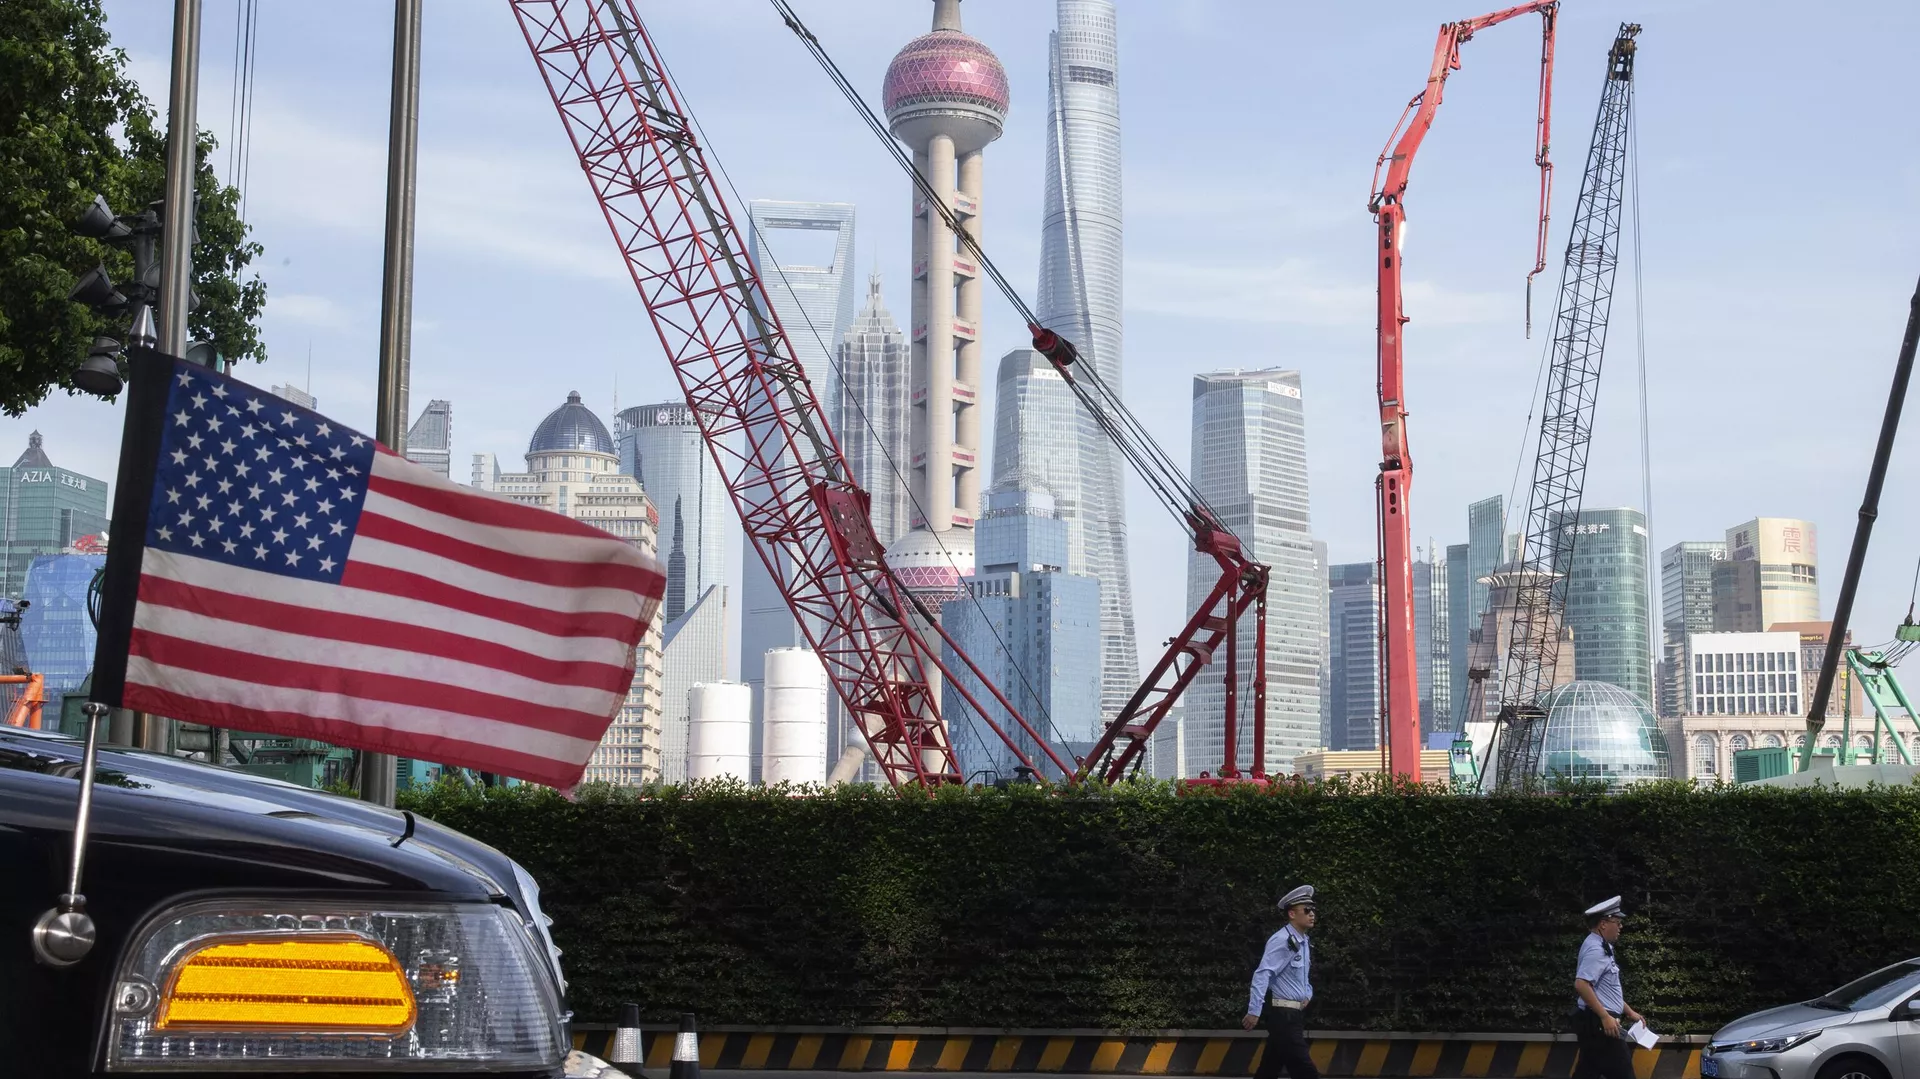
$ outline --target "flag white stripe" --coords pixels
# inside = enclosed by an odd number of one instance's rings
[[[624,539],[607,532],[593,537],[478,523],[434,511],[379,491],[368,489],[362,513],[371,513],[513,555],[563,562],[595,564],[608,562],[610,551],[625,552],[625,564],[660,571],[654,559]],[[449,484],[436,474],[429,474],[434,483],[423,482],[416,469],[409,469],[383,454],[375,456],[374,474],[391,482],[427,489],[451,490],[464,497],[483,497],[503,500],[501,496]],[[592,525],[591,520],[581,520],[580,524]]]
[[[367,590],[343,590],[340,586],[229,566],[189,556],[148,548],[143,554],[142,573],[213,591],[332,612],[350,608],[350,613],[382,620],[407,629],[426,627],[498,644],[548,659],[588,661],[625,666],[627,648],[622,642],[604,637],[560,637],[537,631],[514,622],[486,617],[424,601]]]
[[[626,696],[625,688],[617,693],[573,685],[551,683],[488,666],[379,646],[312,637],[232,622],[174,608],[141,603],[136,613],[134,627],[161,635],[240,651],[253,655],[294,662],[319,664],[375,674],[396,676],[534,702],[547,707],[573,710],[595,719],[611,716]]]
[[[366,729],[445,738],[473,745],[478,752],[501,749],[581,766],[589,759],[598,742],[498,720],[338,694],[271,686],[162,665],[142,656],[130,656],[126,681],[205,701],[261,711],[283,713],[349,723]]]
[[[370,537],[364,533],[356,535],[349,550],[349,561],[410,572],[468,592],[488,601],[505,600],[562,613],[598,612],[639,619],[651,612],[653,601],[639,593],[622,588],[601,588],[538,584],[480,569],[462,562],[419,549]]]

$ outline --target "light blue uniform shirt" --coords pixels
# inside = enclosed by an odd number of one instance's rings
[[[1310,1000],[1313,992],[1310,982],[1311,946],[1309,938],[1287,925],[1271,936],[1252,979],[1247,1014],[1258,1015],[1263,1012],[1269,993],[1273,998],[1305,1001]]]
[[[1582,943],[1577,960],[1576,978],[1588,982],[1593,988],[1596,996],[1603,1007],[1610,1012],[1619,1013],[1624,1010],[1624,999],[1617,960],[1601,936],[1591,932]],[[1584,998],[1577,1000],[1579,1009],[1587,1009]]]

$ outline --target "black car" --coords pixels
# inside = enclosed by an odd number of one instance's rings
[[[56,967],[36,959],[32,928],[66,887],[84,745],[69,737],[0,726],[0,935],[0,1071],[24,1079],[54,1079],[103,1073],[230,1076],[284,1074],[562,1076],[601,1075],[606,1065],[571,1050],[563,978],[532,877],[498,850],[411,814],[158,754],[101,748],[81,888],[98,936],[94,947],[72,966]]]

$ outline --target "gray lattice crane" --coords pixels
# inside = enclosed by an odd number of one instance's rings
[[[1565,256],[1528,509],[1526,537],[1515,585],[1515,609],[1500,682],[1496,781],[1503,789],[1522,785],[1539,772],[1546,731],[1546,698],[1553,686],[1580,510],[1619,252],[1638,24],[1622,24],[1608,53],[1607,73]]]

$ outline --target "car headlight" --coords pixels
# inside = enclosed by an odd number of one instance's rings
[[[489,904],[361,904],[260,899],[199,901],[168,910],[145,925],[131,942],[115,975],[107,1039],[107,1068],[116,1071],[211,1069],[243,1063],[253,1068],[298,1070],[391,1067],[486,1069],[553,1067],[564,1058],[559,999],[514,911]]]
[[[517,862],[513,862],[512,866],[518,888],[527,906],[530,917],[529,926],[544,948],[553,973],[562,993],[568,988],[560,962],[562,951],[555,944],[549,930],[553,920],[542,911],[539,900],[540,890],[538,884],[528,871]]]
[[[1751,1054],[1770,1054],[1784,1052],[1817,1037],[1823,1031],[1815,1030],[1783,1036],[1757,1039],[1740,1042],[1719,1043],[1712,1046],[1715,1053],[1732,1052]]]

